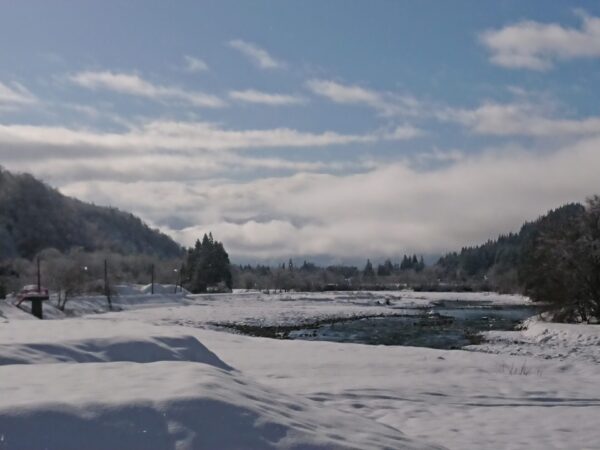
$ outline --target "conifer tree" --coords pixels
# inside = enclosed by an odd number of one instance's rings
[[[217,285],[223,282],[230,290],[232,286],[232,278],[229,257],[222,243],[214,240],[211,232],[207,236],[205,233],[201,241],[197,239],[193,248],[188,249],[186,261],[182,270],[182,274],[186,288],[194,293],[205,292],[209,286]]]
[[[366,278],[372,278],[375,276],[375,272],[374,271],[373,266],[370,260],[368,259],[364,269],[363,272],[363,276]]]

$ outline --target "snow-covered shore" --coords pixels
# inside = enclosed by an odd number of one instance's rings
[[[600,364],[600,325],[552,323],[544,321],[535,316],[524,323],[521,332],[509,332],[493,331],[486,333],[486,342],[481,345],[469,347],[473,350],[502,355],[513,355],[545,359],[551,359],[570,362],[586,361],[596,364]]]
[[[66,305],[71,317],[64,320],[30,320],[30,316],[0,301],[0,448],[426,448],[430,445],[455,449],[538,448],[597,448],[600,437],[596,419],[600,411],[600,398],[598,354],[600,327],[554,324],[532,321],[524,331],[490,333],[490,341],[472,351],[449,351],[407,347],[391,347],[300,341],[283,341],[237,335],[211,329],[212,323],[283,324],[303,323],[324,318],[397,313],[402,307],[425,307],[438,300],[464,300],[510,304],[527,302],[523,297],[482,294],[388,292],[380,293],[284,294],[264,295],[257,293],[198,296],[136,294],[115,299],[119,312],[95,314],[105,308],[103,298],[76,299]],[[46,308],[48,317],[63,318],[63,314]]]

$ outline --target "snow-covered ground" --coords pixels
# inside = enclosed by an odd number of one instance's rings
[[[113,299],[117,312],[96,314],[107,309],[104,297],[75,299],[68,303],[66,314],[46,305],[45,317],[64,320],[31,320],[31,316],[0,300],[0,448],[114,448],[210,448],[371,448],[532,449],[599,448],[600,384],[599,352],[600,326],[550,324],[531,319],[524,331],[490,333],[490,341],[469,351],[279,340],[249,337],[215,330],[213,323],[288,325],[342,317],[393,314],[411,307],[427,307],[437,300],[467,300],[500,304],[525,303],[523,297],[488,294],[388,292],[378,293],[278,294],[243,293],[199,296],[171,294],[169,288],[154,296],[137,289]]]
[[[572,362],[587,361],[596,364],[600,364],[600,325],[547,323],[536,317],[525,321],[522,332],[506,332],[496,331],[488,332],[486,336],[487,342],[482,345],[468,348],[479,351],[503,355],[514,355]]]

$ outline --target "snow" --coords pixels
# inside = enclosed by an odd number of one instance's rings
[[[498,354],[518,355],[544,359],[557,359],[563,361],[586,361],[600,365],[600,325],[576,324],[578,325],[546,322],[536,317],[526,321],[521,332],[489,332],[485,335],[488,342],[481,346],[473,347],[474,350]]]
[[[190,448],[424,448],[435,448],[408,438],[396,429],[350,413],[322,408],[318,403],[259,382],[228,365],[202,344],[199,338],[182,334],[172,327],[157,327],[134,321],[99,320],[73,319],[66,321],[11,321],[0,329],[0,407],[0,448],[87,448],[141,448],[145,449]],[[218,340],[224,333],[211,333]],[[30,432],[35,423],[35,433]]]
[[[13,306],[9,303],[5,301],[0,300],[0,323],[6,323],[11,320],[37,320],[34,316],[20,309]]]
[[[230,323],[265,326],[278,325],[295,325],[339,318],[402,314],[415,314],[415,308],[428,308],[438,301],[469,301],[483,304],[506,305],[522,304],[530,302],[526,297],[515,295],[501,295],[493,293],[425,293],[408,291],[364,292],[292,293],[275,293],[265,294],[255,291],[237,292],[233,294],[217,294],[191,295],[184,293],[173,294],[171,290],[155,286],[156,290],[167,290],[168,294],[150,295],[148,286],[129,286],[123,285],[118,287],[120,294],[112,298],[113,309],[119,311],[135,310],[134,316],[138,320],[144,318],[164,324],[185,325],[195,327],[204,327],[212,323]],[[105,296],[89,296],[70,299],[65,311],[69,317],[109,311]],[[44,318],[64,318],[65,314],[50,306],[44,309]],[[164,308],[157,314],[152,310],[158,306]],[[124,318],[119,313],[118,318]]]
[[[599,368],[585,365],[571,366],[516,357],[505,357],[460,351],[449,351],[404,347],[383,347],[298,341],[276,342],[265,340],[252,346],[246,345],[244,354],[235,356],[235,365],[246,373],[266,379],[275,387],[306,396],[331,408],[354,412],[401,429],[409,436],[429,440],[454,449],[537,448],[596,448],[598,440],[597,420],[599,408],[597,380]],[[227,360],[232,362],[236,349],[221,341],[209,345]],[[510,373],[510,367],[527,368],[528,374]],[[270,354],[268,360],[260,357],[266,351]]]
[[[151,294],[152,290],[152,285],[150,284],[143,285],[137,284],[120,284],[113,287],[114,290],[118,296],[122,296],[146,294]],[[189,295],[188,291],[178,286],[176,287],[172,284],[162,284],[154,283],[154,294],[174,294],[176,289],[178,293],[182,292]]]
[[[440,300],[466,300],[499,304],[526,303],[523,297],[481,293],[415,293],[406,291],[386,293],[262,294],[255,292],[198,296],[168,294],[151,296],[135,289],[130,295],[120,295],[113,303],[122,311],[97,314],[106,310],[104,298],[80,298],[68,302],[66,314],[54,314],[46,303],[47,316],[62,320],[31,320],[28,314],[0,301],[0,449],[73,448],[210,448],[372,448],[531,449],[597,448],[600,435],[597,419],[600,408],[599,326],[554,324],[531,318],[522,331],[488,333],[488,342],[465,351],[255,338],[214,330],[214,323],[235,322],[250,324],[298,324],[330,318],[399,313],[412,306],[425,308]]]
[[[356,448],[428,448],[412,442],[396,430],[368,419],[342,412],[324,410],[313,402],[270,389],[239,374],[222,370],[210,365],[160,361],[144,364],[126,363],[46,364],[41,372],[37,366],[7,366],[0,368],[1,378],[13,381],[0,400],[0,430],[7,448],[55,448],[59,449],[128,448],[158,449],[187,448],[351,448],[350,443]],[[48,378],[60,381],[48,387]]]

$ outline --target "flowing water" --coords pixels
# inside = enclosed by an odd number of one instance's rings
[[[397,345],[427,347],[442,349],[456,349],[481,342],[481,332],[493,330],[513,330],[522,321],[538,312],[535,307],[520,305],[500,306],[476,304],[470,302],[442,301],[425,311],[421,310],[403,310],[407,315],[388,317],[367,318],[319,325],[299,330],[292,330],[285,336],[290,339],[316,340],[325,341],[358,343],[376,345]]]

